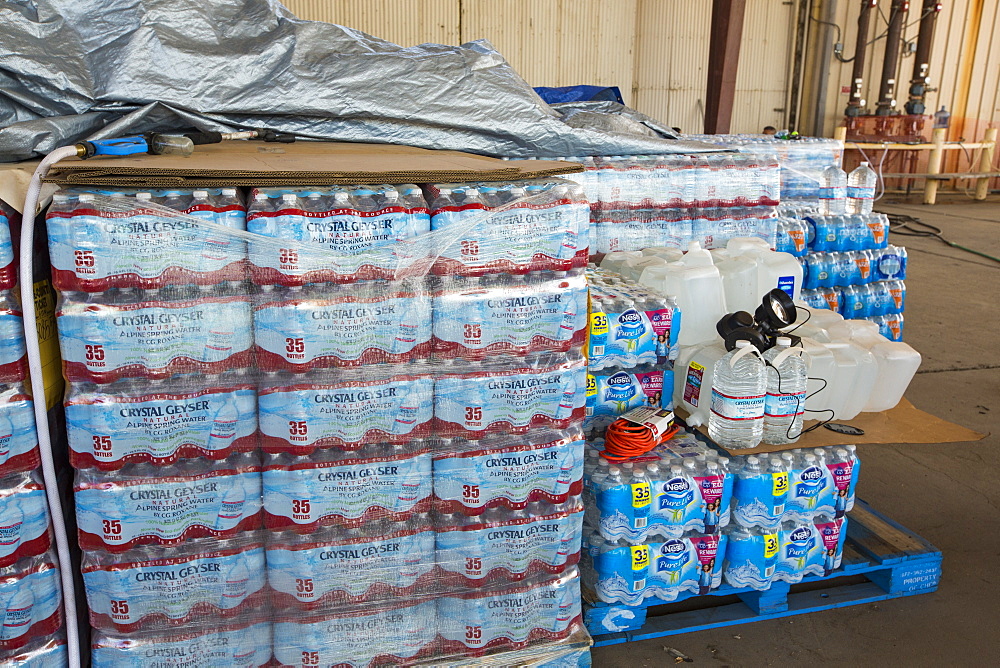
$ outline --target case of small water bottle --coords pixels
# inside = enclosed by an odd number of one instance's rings
[[[849,213],[823,214],[819,208],[803,203],[781,207],[778,228],[778,245],[798,256],[803,268],[803,289],[800,298],[814,308],[833,310],[848,319],[863,319],[876,323],[882,335],[893,341],[902,341],[903,334],[906,287],[907,252],[905,247],[889,242],[889,217],[879,213]]]
[[[708,593],[725,582],[736,588],[767,589],[773,581],[799,582],[805,575],[827,575],[839,566],[846,534],[846,513],[852,509],[860,465],[853,445],[731,457],[689,434],[672,438],[644,456],[615,464],[602,457],[603,441],[598,439],[589,444],[584,466],[586,555],[583,561],[584,582],[602,602],[648,606],[650,600],[671,601],[681,597]]]
[[[49,510],[41,471],[33,401],[26,376],[26,354],[20,301],[16,288],[18,281],[18,262],[13,243],[20,219],[16,211],[0,200],[0,620],[0,665],[58,666],[66,663],[66,645],[63,627],[62,589],[54,543],[51,535]]]
[[[677,354],[677,340],[681,325],[681,312],[673,298],[656,293],[646,287],[612,272],[591,266],[587,271],[587,279],[590,289],[587,346],[586,427],[589,433],[601,433],[617,417],[638,406],[672,408],[673,362]]]
[[[555,178],[499,183],[256,188],[246,193],[218,190],[62,190],[47,218],[53,271],[60,294],[57,321],[68,387],[65,404],[75,482],[75,497],[95,667],[145,664],[279,666],[459,665],[471,661],[525,665],[584,665],[589,638],[581,623],[578,564],[582,537],[587,298],[585,272],[590,210],[575,182]]]
[[[582,185],[590,203],[592,227],[591,252],[596,253],[639,250],[650,247],[687,248],[690,241],[697,240],[705,248],[724,247],[729,238],[740,236],[759,236],[774,245],[774,207],[779,201],[779,165],[774,155],[754,155],[734,153],[706,153],[690,155],[602,156],[564,158],[582,164],[586,171],[572,177]]]

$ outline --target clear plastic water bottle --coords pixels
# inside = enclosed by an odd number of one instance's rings
[[[763,439],[765,443],[777,445],[796,442],[801,433],[807,386],[807,366],[800,354],[801,349],[791,347],[791,339],[787,337],[777,337],[777,345],[764,353],[764,358],[769,364],[767,371],[767,392],[763,425]]]
[[[846,200],[848,180],[845,172],[835,165],[831,165],[822,171],[820,178],[820,187],[819,196],[822,215],[840,215],[845,213],[847,204]]]
[[[718,360],[714,367],[711,410],[709,418],[709,436],[717,443],[728,448],[751,448],[760,443],[763,433],[764,406],[767,384],[765,369],[759,353],[749,341],[736,341],[736,348]]]
[[[876,174],[870,167],[868,162],[863,162],[847,176],[847,212],[851,214],[871,214],[873,206],[877,178]]]

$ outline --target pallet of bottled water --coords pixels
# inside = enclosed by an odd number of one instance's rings
[[[672,361],[677,355],[677,339],[681,324],[681,313],[673,299],[656,293],[637,283],[592,266],[587,271],[589,290],[589,330],[587,340],[586,428],[592,433],[601,432],[617,417],[639,406],[672,407],[671,389],[673,385]]]
[[[602,602],[648,606],[648,599],[670,601],[686,595],[706,594],[724,581],[735,588],[766,589],[773,581],[797,582],[809,574],[827,575],[839,565],[845,533],[845,515],[853,506],[859,467],[854,446],[820,448],[754,456],[727,457],[689,435],[671,439],[644,456],[613,464],[599,455],[604,442],[595,440],[588,449],[584,466],[587,552],[584,562],[584,581]]]
[[[800,296],[810,307],[833,310],[848,319],[863,319],[877,324],[881,334],[891,341],[901,341],[903,336],[906,284],[907,251],[904,247],[889,243],[889,222],[886,215],[878,213],[843,213],[823,215],[815,208],[799,207],[785,210],[786,215],[778,218],[778,247],[799,258],[803,268],[803,288]]]
[[[759,236],[774,243],[773,212],[779,200],[778,164],[774,156],[730,153],[707,153],[694,155],[673,154],[661,155],[574,157],[564,159],[582,164],[586,170],[571,177],[583,187],[591,209],[591,253],[633,251],[655,246],[683,249],[696,239],[706,248],[723,247],[728,239],[737,236]]]
[[[684,139],[714,144],[722,148],[736,149],[744,160],[776,160],[780,167],[780,192],[782,201],[795,200],[814,200],[820,196],[822,170],[832,165],[839,167],[843,156],[843,141],[818,137],[800,137],[788,139],[765,135],[733,134],[714,135],[685,135]]]
[[[54,542],[50,532],[50,516],[42,474],[33,402],[26,370],[26,352],[19,294],[16,290],[18,279],[18,264],[13,242],[18,232],[19,214],[0,200],[0,617],[2,624],[0,635],[0,663],[7,665],[63,665],[66,661],[66,645],[62,610],[62,589]]]
[[[236,209],[226,191],[61,191],[46,220],[59,296],[57,322],[68,389],[65,404],[84,583],[93,635],[92,665],[445,665],[482,662],[585,666],[588,639],[581,620],[578,565],[582,538],[587,309],[588,204],[573,182],[550,179],[503,183],[260,188],[237,194]]]

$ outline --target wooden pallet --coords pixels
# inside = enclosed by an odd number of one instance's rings
[[[931,592],[936,589],[940,578],[942,553],[927,541],[859,501],[848,515],[848,529],[841,567],[828,576],[806,576],[800,584],[777,582],[767,590],[740,589],[725,585],[705,596],[689,595],[671,603],[656,603],[656,599],[649,599],[641,606],[628,606],[595,601],[585,605],[584,620],[597,646],[610,645],[849,606]]]

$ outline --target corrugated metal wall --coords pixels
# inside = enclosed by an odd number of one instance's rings
[[[711,7],[709,0],[285,0],[288,7],[299,17],[347,25],[405,46],[426,42],[457,43],[480,38],[490,39],[530,84],[556,86],[582,83],[620,86],[627,104],[688,132],[702,130]],[[944,8],[938,22],[930,73],[933,85],[941,89],[928,97],[928,109],[945,103],[954,115],[953,137],[978,138],[989,122],[1000,122],[1000,0],[943,0]],[[748,0],[733,116],[733,132],[755,132],[765,125],[784,126],[786,119],[797,1]],[[834,60],[830,66],[824,132],[829,135],[842,117],[852,66]],[[846,55],[853,54],[860,0],[836,0],[836,22],[842,29]],[[872,105],[876,101],[885,40],[879,39],[868,53],[865,95]],[[911,56],[900,59],[897,98],[903,105],[913,64]],[[890,0],[881,0],[868,40],[884,33]],[[916,40],[921,1],[912,0],[904,38]],[[813,0],[813,15],[818,17],[822,0]]]
[[[944,104],[953,115],[952,138],[963,136],[970,141],[979,137],[990,122],[1000,122],[1000,9],[998,0],[942,0],[943,8],[937,20],[929,73],[932,86],[938,89],[927,96],[928,111],[932,112]],[[834,61],[831,67],[828,88],[828,100],[824,130],[829,134],[841,118],[849,95],[841,87],[850,85],[851,64]],[[867,55],[864,96],[873,110],[877,101],[885,44],[885,39],[879,39]],[[860,0],[839,0],[837,23],[844,28],[845,56],[852,55],[856,38]],[[905,103],[914,62],[912,54],[906,54],[900,59],[897,75],[896,99],[900,108]],[[922,5],[921,0],[911,0],[903,40],[916,42]],[[889,0],[881,0],[867,39],[874,39],[885,32]]]

